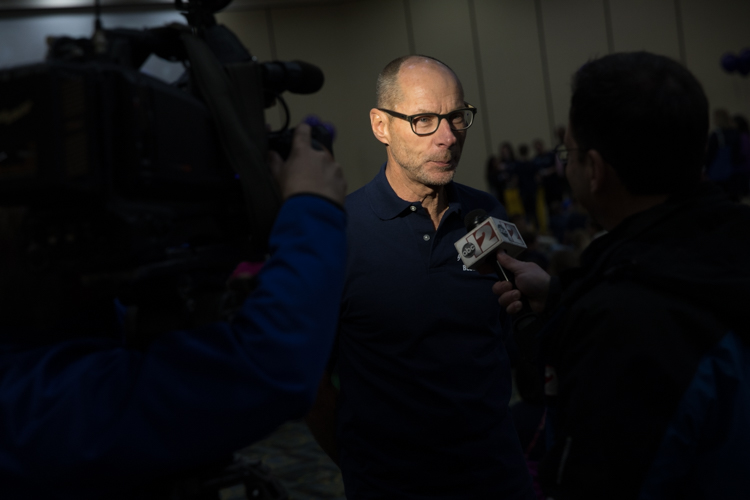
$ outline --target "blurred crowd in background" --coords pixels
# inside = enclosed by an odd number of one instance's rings
[[[548,146],[540,139],[534,139],[530,145],[523,143],[515,146],[509,142],[500,143],[497,155],[492,155],[486,162],[486,180],[489,190],[505,206],[510,221],[518,227],[528,247],[527,252],[520,258],[527,261],[535,262],[552,275],[578,265],[580,254],[594,238],[604,234],[603,230],[571,196],[563,165],[556,156],[555,148],[564,143],[565,127],[561,126],[555,130],[556,144]],[[738,114],[732,115],[725,109],[714,109],[704,168],[704,180],[718,184],[733,201],[750,203],[750,135],[747,118]]]
[[[556,128],[556,144],[549,147],[540,139],[532,140],[531,145],[521,144],[515,146],[509,142],[500,143],[497,155],[490,156],[486,165],[486,180],[489,190],[505,207],[510,221],[518,227],[529,249],[520,257],[524,260],[535,262],[548,272],[555,275],[565,269],[577,265],[579,254],[601,230],[571,196],[563,165],[556,156],[555,147],[564,143],[565,126]]]

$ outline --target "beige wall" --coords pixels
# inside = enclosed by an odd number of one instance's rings
[[[549,131],[549,112],[545,84],[544,66],[542,62],[542,50],[537,25],[539,21],[534,2],[507,1],[503,2],[485,0],[476,2],[477,30],[480,47],[486,97],[481,112],[489,121],[490,151],[496,154],[500,141],[509,141],[515,145],[539,136],[548,144],[551,139]]]
[[[645,50],[669,56],[677,60],[681,60],[676,4],[674,0],[609,0],[612,23],[612,38],[615,51],[632,51]]]
[[[552,104],[552,119],[555,124],[563,125],[567,123],[571,76],[581,65],[591,58],[608,54],[607,35],[605,20],[604,2],[597,0],[567,0],[563,2],[556,0],[540,0],[540,5],[543,21],[543,29],[548,61],[550,89]]]
[[[737,54],[744,48],[750,48],[750,3],[746,0],[682,0],[682,15],[685,37],[686,64],[702,82],[712,107],[726,107],[731,113],[740,112],[750,118],[750,77],[742,77],[736,73],[727,74],[720,68],[719,59],[727,50]]]
[[[746,26],[750,15],[750,3],[745,0],[465,0],[352,0],[245,10],[237,8],[218,14],[219,21],[233,29],[258,59],[303,60],[318,65],[326,75],[326,84],[320,92],[307,96],[287,95],[294,124],[311,113],[335,124],[339,133],[333,149],[348,178],[350,192],[369,181],[385,158],[383,146],[374,139],[369,127],[368,112],[374,103],[374,85],[377,74],[387,62],[401,55],[414,52],[435,56],[450,65],[463,81],[467,100],[481,109],[470,132],[456,180],[484,190],[483,168],[487,156],[497,150],[498,144],[506,139],[516,145],[539,138],[551,145],[554,127],[567,122],[571,74],[586,60],[615,51],[648,50],[682,60],[702,82],[713,107],[722,106],[750,117],[750,78],[726,74],[719,65],[720,57],[727,51],[737,52],[750,45],[750,32]],[[279,124],[278,109],[267,110],[269,122]]]

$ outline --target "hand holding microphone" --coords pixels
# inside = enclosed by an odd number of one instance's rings
[[[515,260],[511,256],[517,256],[527,248],[516,226],[509,222],[489,217],[484,210],[479,209],[471,212],[464,218],[468,234],[454,244],[466,267],[483,272],[489,272],[490,266],[494,266],[500,281],[493,286],[493,292],[501,296],[499,303],[504,306],[509,314],[515,315],[516,331],[522,331],[537,318],[535,313],[543,310],[549,284],[549,276],[536,265]],[[527,291],[532,292],[534,301],[533,307],[525,295]],[[517,288],[519,276],[515,274],[520,273],[521,289]]]
[[[515,276],[515,285],[509,281],[498,281],[492,286],[493,293],[499,296],[498,302],[504,307],[509,314],[517,314],[521,312],[523,307],[523,299],[526,299],[532,312],[538,314],[544,310],[550,286],[550,276],[535,263],[518,261],[500,250],[496,256],[498,263]]]

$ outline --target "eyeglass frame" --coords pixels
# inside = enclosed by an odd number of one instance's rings
[[[568,162],[568,153],[572,151],[576,151],[581,148],[566,148],[563,144],[559,144],[561,145],[556,146],[554,150],[555,158],[559,161],[561,165],[566,166]],[[560,156],[563,151],[565,154],[565,160]]]
[[[421,137],[433,134],[439,129],[441,120],[446,119],[452,114],[459,111],[472,111],[472,121],[466,128],[460,129],[456,129],[451,126],[451,130],[458,131],[468,130],[473,125],[474,119],[478,111],[476,107],[467,102],[465,102],[466,107],[453,110],[449,113],[443,114],[425,112],[412,115],[407,115],[383,108],[375,108],[379,110],[387,113],[394,117],[402,119],[408,122],[414,134]],[[416,132],[412,120],[417,117],[428,115],[438,117],[438,124],[433,132],[421,134]]]

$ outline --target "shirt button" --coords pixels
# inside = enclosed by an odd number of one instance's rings
[[[411,207],[410,205],[410,209],[413,213],[414,212],[417,210],[417,207],[413,205]]]
[[[423,240],[425,241],[429,241],[430,239],[430,235],[428,234],[424,234],[423,236]]]

